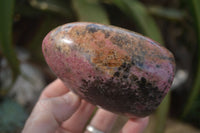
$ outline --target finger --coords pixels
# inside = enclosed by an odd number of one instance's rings
[[[116,121],[117,115],[108,111],[101,109],[99,109],[91,121],[90,125],[101,131],[107,133],[111,131],[109,130],[111,130],[113,126],[115,121]],[[85,133],[89,133],[87,130]]]
[[[134,119],[133,121],[132,119],[128,120],[129,121],[125,124],[120,133],[142,133],[145,129],[148,123],[149,119],[149,117],[145,117],[147,118]]]
[[[83,132],[84,129],[86,124],[90,118],[95,108],[95,106],[83,100],[82,101],[81,106],[79,108],[71,118],[62,124],[62,128],[63,128],[73,133],[78,133]]]
[[[24,128],[23,133],[55,133],[56,129],[60,126],[60,123],[67,119],[69,119],[72,115],[78,108],[80,104],[80,98],[73,93],[71,92],[70,92],[65,95],[59,97],[53,98],[43,99],[38,102],[35,107],[31,115],[27,121]]]
[[[42,93],[40,97],[40,99],[55,97],[60,96],[68,92],[69,92],[69,90],[63,83],[60,79],[56,79],[56,80],[47,86]]]

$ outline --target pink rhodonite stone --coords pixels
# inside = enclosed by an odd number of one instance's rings
[[[46,61],[54,73],[63,81],[66,86],[77,94],[82,98],[95,105],[101,106],[103,108],[113,112],[127,115],[130,117],[143,117],[148,115],[156,109],[168,91],[172,83],[175,69],[175,63],[173,55],[165,48],[154,41],[137,33],[124,29],[112,26],[108,26],[94,23],[76,22],[78,23],[71,23],[60,26],[50,32],[45,38],[42,45],[43,51]]]

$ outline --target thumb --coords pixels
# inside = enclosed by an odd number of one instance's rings
[[[31,115],[27,121],[24,128],[23,133],[55,133],[55,132],[58,128],[62,122],[70,118],[72,115],[78,108],[80,104],[80,98],[73,93],[71,92],[59,97],[43,99],[39,100],[34,109]]]

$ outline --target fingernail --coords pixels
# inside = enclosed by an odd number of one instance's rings
[[[67,101],[65,102],[67,102],[72,105],[77,104],[81,103],[80,102],[80,100],[79,96],[78,96],[72,92],[70,92],[66,94],[62,97]]]

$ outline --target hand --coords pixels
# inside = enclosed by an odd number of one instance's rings
[[[59,79],[58,79],[52,83],[44,89],[38,101],[26,123],[22,133],[83,133],[81,132],[89,133],[89,131],[85,131],[85,127],[88,121],[95,110],[95,106],[92,105],[83,100],[81,101],[79,97],[73,93],[69,91]],[[89,124],[103,132],[108,133],[113,125],[117,117],[117,115],[99,108]],[[148,117],[146,118],[142,118],[134,120],[128,120],[128,121],[121,130],[121,133],[142,133],[147,125],[148,121]]]

